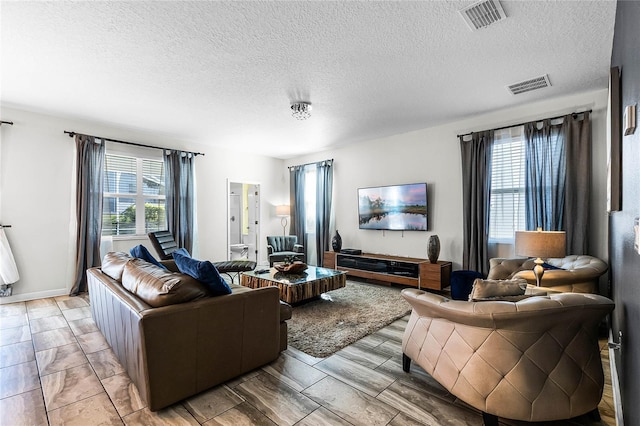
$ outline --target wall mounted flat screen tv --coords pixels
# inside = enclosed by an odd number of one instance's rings
[[[358,203],[359,229],[414,231],[427,231],[427,183],[422,183],[394,185],[358,189]]]

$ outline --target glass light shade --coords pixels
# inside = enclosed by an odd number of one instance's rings
[[[290,214],[290,206],[288,205],[279,205],[277,206],[276,207],[276,216],[289,216]]]
[[[311,110],[312,108],[310,103],[303,102],[299,102],[291,105],[292,115],[295,118],[299,120],[304,120],[308,119],[311,115]]]
[[[515,249],[516,255],[540,258],[557,258],[565,256],[566,244],[566,235],[565,231],[516,231],[515,236]]]

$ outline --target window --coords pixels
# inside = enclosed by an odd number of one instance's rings
[[[493,243],[510,243],[514,242],[515,230],[525,230],[525,153],[524,126],[519,126],[506,129],[497,130],[494,135],[494,142],[492,156],[490,212],[489,235],[489,241]]]
[[[161,159],[141,158],[123,155],[105,154],[104,195],[102,225],[102,235],[109,236],[132,235],[143,235],[149,232],[166,229],[164,164]]]

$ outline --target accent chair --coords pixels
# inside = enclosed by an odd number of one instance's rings
[[[498,425],[497,417],[530,422],[563,420],[587,414],[598,420],[598,405],[603,394],[604,378],[598,341],[598,327],[602,319],[614,309],[614,302],[600,295],[583,293],[556,293],[546,296],[532,296],[515,302],[500,300],[470,302],[451,300],[445,297],[415,289],[404,289],[401,294],[411,305],[413,309],[404,333],[402,346],[404,371],[409,372],[413,360],[452,394],[483,413],[485,425]]]
[[[297,236],[293,235],[288,236],[267,236],[267,241],[268,257],[270,266],[273,266],[274,262],[283,262],[287,258],[304,262],[306,258],[304,251],[304,246],[298,243]]]
[[[595,257],[587,255],[571,255],[561,258],[547,258],[546,263],[550,269],[545,270],[540,285],[554,291],[585,293],[598,293],[599,287],[599,279],[608,269],[607,263]],[[522,278],[532,285],[536,285],[536,280],[533,270],[535,260],[524,258],[491,258],[490,263],[490,268],[487,279],[501,279]]]

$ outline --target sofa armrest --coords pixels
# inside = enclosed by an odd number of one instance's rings
[[[551,287],[581,283],[597,280],[603,272],[598,271],[591,268],[581,268],[572,270],[552,269],[544,271],[541,285],[545,287]],[[535,284],[536,280],[535,276],[532,270],[524,270],[515,274],[513,278],[524,278],[528,283]]]
[[[271,245],[267,245],[268,255],[270,255],[274,253],[274,247]]]
[[[300,244],[294,244],[293,249],[294,252],[299,253],[304,253],[304,246]]]

